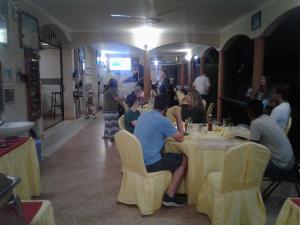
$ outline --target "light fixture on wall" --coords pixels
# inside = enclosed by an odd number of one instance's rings
[[[192,57],[192,53],[191,49],[187,49],[185,57],[185,60],[190,61]]]
[[[198,54],[197,56],[196,54],[194,57],[194,60],[198,60],[199,58]]]

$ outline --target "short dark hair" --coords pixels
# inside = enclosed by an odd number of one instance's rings
[[[254,99],[250,101],[247,106],[247,110],[250,116],[256,118],[262,115],[263,113],[263,105],[261,101],[256,99]]]
[[[132,107],[136,101],[137,99],[136,95],[134,93],[129,95],[128,95],[126,99],[126,104],[129,106],[127,107]]]
[[[166,110],[168,107],[168,102],[169,104],[168,97],[165,95],[157,95],[159,96],[155,97],[154,105],[154,109],[161,111]]]
[[[289,98],[289,94],[291,90],[291,88],[288,84],[282,83],[283,84],[279,84],[275,86],[275,94],[280,94],[284,100],[288,100]]]

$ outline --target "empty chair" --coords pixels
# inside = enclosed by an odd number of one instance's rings
[[[284,131],[286,134],[287,136],[292,125],[292,117],[289,117],[289,120],[287,125],[284,129]]]
[[[225,155],[223,168],[223,172],[214,172],[209,174],[205,179],[202,185],[198,196],[197,211],[208,215],[213,225],[260,225],[265,224],[266,216],[265,209],[260,190],[263,175],[270,157],[270,151],[261,145],[251,142],[247,142],[231,149]]]
[[[119,128],[122,130],[126,130],[125,125],[125,121],[124,114],[119,118],[118,122]]]
[[[128,204],[132,204],[137,205],[142,215],[148,215],[154,213],[154,211],[160,208],[161,206],[163,194],[164,194],[171,182],[172,177],[171,172],[167,171],[163,171],[151,173],[147,173],[145,166],[141,146],[138,140],[135,136],[124,130],[120,130],[115,136],[116,145],[122,162],[122,166],[123,176],[121,186],[118,197],[118,201],[122,203]]]

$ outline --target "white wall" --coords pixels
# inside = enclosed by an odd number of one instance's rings
[[[39,52],[41,58],[40,61],[40,77],[41,79],[46,78],[59,78],[61,77],[60,64],[60,53],[59,49],[45,49]]]
[[[12,19],[11,14],[11,0],[8,1],[9,5],[9,28],[8,32],[9,38],[9,44],[6,46],[0,46],[0,60],[4,69],[12,68],[14,81],[9,83],[5,83],[3,87],[11,87],[15,89],[15,103],[7,106],[8,110],[2,114],[3,119],[7,121],[24,121],[28,120],[27,115],[26,88],[24,83],[19,82],[16,78],[16,72],[19,68],[24,73],[24,51],[19,46],[19,34],[18,23]],[[53,20],[37,10],[38,9],[33,8],[22,1],[21,0],[20,5],[21,9],[30,14],[38,18],[40,26],[44,24],[56,24]],[[35,128],[38,133],[41,133],[43,129],[42,130],[41,122],[37,121]]]
[[[256,30],[252,31],[250,26],[251,22],[251,15],[260,10],[259,8],[254,12],[244,17],[227,27],[222,30],[220,34],[220,41],[219,48],[223,48],[227,41],[231,38],[237,35],[245,35],[253,39],[262,35],[267,35],[280,23],[280,19],[278,19],[280,16],[285,14],[288,15],[289,11],[295,8],[300,6],[300,0],[277,0],[268,4],[261,8],[262,14],[262,23],[260,28]]]
[[[45,49],[41,51],[40,52],[40,78],[43,79],[59,79],[61,78],[60,63],[60,50],[58,49]],[[41,85],[42,103],[42,109],[43,113],[51,113],[51,93],[54,92],[59,92],[61,88],[60,84],[56,84],[50,85],[43,84]],[[57,109],[57,112],[59,112],[59,109]],[[56,100],[59,101],[59,99]]]

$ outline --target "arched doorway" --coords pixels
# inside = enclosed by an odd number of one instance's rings
[[[210,90],[210,94],[209,92],[210,98],[210,102],[212,102],[216,103],[217,98],[218,84],[218,72],[219,58],[219,54],[217,50],[215,48],[211,47],[206,50],[203,55],[202,60],[204,60],[203,66],[204,66],[203,70],[205,74],[206,73],[210,80],[211,85]],[[215,112],[216,114],[216,109]]]
[[[280,17],[269,26],[265,33],[267,35],[265,43],[265,56],[264,75],[268,76],[272,87],[279,83],[286,83],[291,86],[290,101],[292,109],[292,116],[293,122],[292,127],[289,133],[289,137],[295,150],[299,149],[300,145],[299,137],[300,127],[300,103],[299,99],[300,93],[300,45],[299,41],[300,37],[300,29],[298,25],[300,22],[300,8],[298,8],[291,10]]]
[[[239,102],[246,102],[246,95],[248,88],[252,86],[253,70],[254,41],[244,35],[240,35],[232,38],[224,47],[225,53],[225,66],[224,89],[224,108],[223,112],[227,112],[222,117],[231,117],[232,122],[236,124],[241,123],[249,124],[250,122],[245,109]]]
[[[63,53],[62,49],[64,45],[68,44],[68,40],[62,31],[56,26],[51,24],[48,24],[41,27],[40,30],[41,48],[39,53],[40,57],[39,65],[40,69],[41,95],[42,110],[43,122],[43,129],[45,130],[51,127],[64,120],[64,93],[63,86]]]

